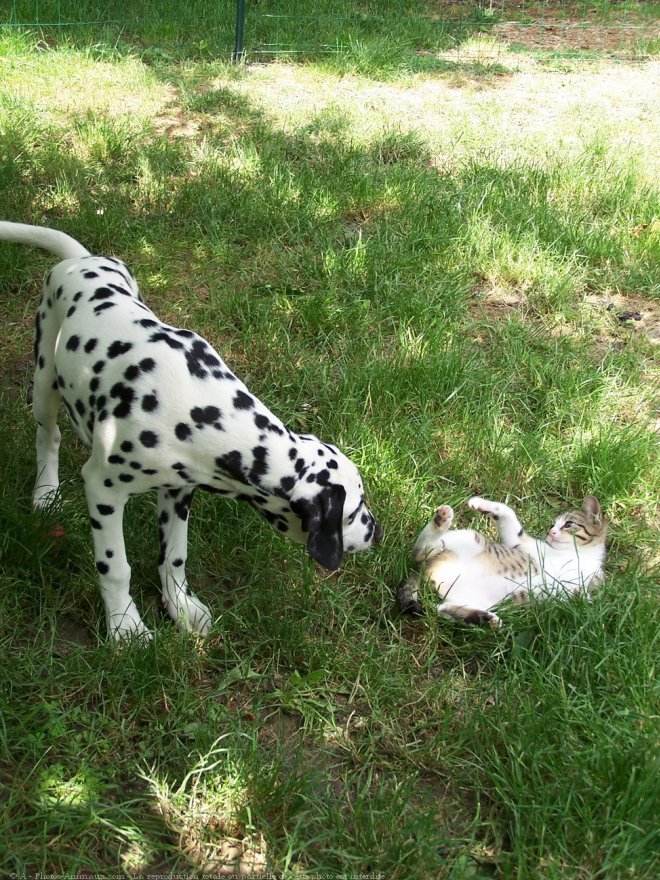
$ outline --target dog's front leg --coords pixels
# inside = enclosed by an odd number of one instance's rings
[[[131,571],[126,555],[122,524],[125,505],[128,497],[104,485],[105,473],[99,473],[98,467],[90,459],[82,468],[91,523],[96,565],[99,577],[100,588],[105,607],[108,631],[115,640],[137,637],[148,640],[152,635],[143,622],[130,594],[130,577]]]
[[[188,517],[192,494],[186,490],[172,490],[160,489],[158,493],[160,544],[159,575],[161,579],[163,604],[179,629],[185,632],[194,632],[203,636],[207,634],[212,623],[209,609],[194,596],[188,584],[185,571],[187,550]]]

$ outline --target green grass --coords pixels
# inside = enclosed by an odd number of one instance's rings
[[[29,510],[34,460],[29,394],[33,315],[48,257],[17,246],[0,246],[0,313],[5,334],[0,361],[0,455],[3,465],[0,615],[0,873],[218,874],[222,859],[241,851],[254,872],[287,877],[375,873],[387,878],[656,878],[658,871],[657,689],[657,438],[652,431],[652,394],[657,375],[659,217],[653,70],[642,65],[496,74],[450,67],[416,72],[407,67],[317,64],[230,67],[195,51],[105,43],[39,48],[13,32],[0,37],[0,211],[4,218],[62,227],[91,249],[127,259],[148,302],[164,319],[202,332],[257,394],[296,431],[312,431],[342,446],[360,466],[387,538],[378,550],[348,560],[339,575],[322,579],[304,554],[243,507],[200,492],[193,505],[188,574],[217,621],[204,644],[177,634],[160,609],[157,588],[157,524],[153,497],[135,499],[127,512],[126,535],[136,600],[157,637],[146,649],[106,643],[80,474],[86,452],[64,425],[62,510],[38,517]],[[394,592],[417,532],[437,503],[453,503],[463,524],[472,522],[462,503],[474,493],[512,502],[530,530],[541,533],[556,514],[591,491],[599,497],[612,524],[607,582],[592,603],[553,603],[508,611],[501,632],[463,629],[433,617],[407,622],[395,614]],[[43,537],[56,521],[65,524],[64,540]],[[618,320],[630,309],[643,313],[642,322]]]

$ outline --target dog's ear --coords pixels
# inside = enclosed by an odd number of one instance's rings
[[[305,498],[292,502],[291,506],[295,513],[300,516],[303,531],[309,533],[307,546],[310,556],[326,569],[335,570],[340,567],[343,557],[343,533],[342,529],[343,511],[346,494],[344,487],[339,485],[324,486],[313,498]]]

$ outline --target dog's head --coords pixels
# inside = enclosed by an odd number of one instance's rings
[[[311,557],[326,569],[334,570],[340,567],[344,553],[351,553],[369,549],[381,540],[383,531],[366,505],[363,485],[359,472],[353,463],[335,447],[328,444],[320,444],[327,454],[317,460],[298,481],[290,495],[290,507],[297,519]],[[319,444],[317,438],[308,438]]]

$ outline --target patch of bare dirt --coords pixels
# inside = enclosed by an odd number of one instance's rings
[[[523,47],[529,50],[563,52],[596,52],[610,54],[635,54],[640,40],[651,40],[660,38],[660,28],[656,26],[609,25],[579,21],[575,22],[556,20],[547,20],[541,23],[525,24],[510,22],[493,25],[490,31],[493,37],[510,47]]]
[[[585,302],[593,306],[610,312],[620,325],[642,334],[654,345],[660,345],[660,304],[632,295],[611,294],[599,295],[593,295],[585,296]]]

